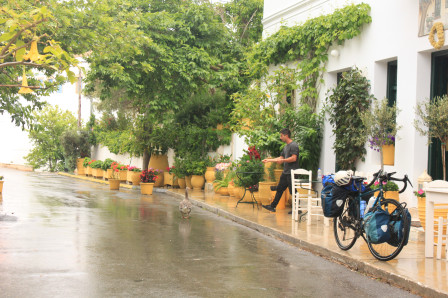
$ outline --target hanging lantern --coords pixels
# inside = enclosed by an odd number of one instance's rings
[[[25,72],[25,67],[23,67],[23,71],[22,86],[18,92],[20,94],[25,94],[32,93],[33,91],[32,89],[28,88],[27,80]]]
[[[40,57],[39,52],[38,54],[37,44],[37,40],[33,40],[31,44],[30,51],[25,55],[23,57],[24,60],[28,60],[35,61],[39,59]]]

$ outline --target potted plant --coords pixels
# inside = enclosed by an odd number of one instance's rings
[[[111,178],[112,176],[112,164],[115,162],[112,159],[108,158],[104,161],[103,160],[102,168],[105,173],[104,174],[104,178],[107,180]]]
[[[164,185],[168,185],[173,186],[175,185],[175,181],[174,172],[175,167],[174,165],[170,167],[169,166],[167,167],[166,168],[164,172]]]
[[[384,195],[383,193],[384,198],[389,199],[393,199],[397,201],[399,201],[399,189],[398,185],[394,182],[393,181],[389,181],[386,183],[383,182],[383,189]],[[372,189],[376,189],[379,188],[379,182],[377,181],[375,181],[374,186],[373,184]]]
[[[264,166],[261,160],[260,154],[258,152],[254,147],[249,147],[247,153],[242,157],[238,163],[236,171],[237,178],[235,182],[236,185],[242,187],[251,192],[258,191],[258,183],[263,180],[264,172]]]
[[[155,181],[158,179],[160,172],[161,171],[150,168],[147,170],[142,171],[141,175],[140,176],[140,180],[141,194],[153,195],[152,194]]]
[[[192,173],[191,180],[191,185],[193,189],[195,189],[199,190],[203,188],[205,184],[205,179],[204,175],[206,170],[206,162],[203,160],[195,160],[191,162],[191,175]]]
[[[391,106],[388,105],[388,99],[386,98],[380,101],[374,101],[371,109],[364,111],[361,115],[362,122],[364,127],[364,132],[363,134],[368,136],[369,146],[372,149],[380,153],[381,166],[381,170],[383,170],[385,165],[394,165],[394,145],[397,132],[401,127],[396,124],[396,116],[399,111],[395,105]]]
[[[119,163],[113,162],[111,166],[112,168],[112,173],[109,179],[110,190],[119,190],[120,185],[119,172],[118,164]]]
[[[446,182],[446,145],[448,141],[448,127],[447,123],[448,119],[448,95],[444,95],[441,97],[435,97],[432,101],[419,103],[416,107],[416,112],[417,118],[414,123],[415,128],[420,134],[428,137],[428,143],[432,142],[431,138],[437,138],[440,142],[442,158],[443,178]]]
[[[127,181],[133,185],[139,185],[140,183],[140,176],[142,172],[140,168],[133,166],[129,166],[131,167],[128,167],[127,177]]]
[[[101,177],[101,178],[103,177],[102,164],[103,162],[100,160],[95,160],[90,163],[90,167],[92,168],[92,176],[97,177],[95,178]]]
[[[85,157],[83,163],[83,167],[85,168],[84,172],[86,176],[88,176],[92,174],[90,173],[89,173],[90,161],[91,163],[91,158],[87,157]],[[90,170],[91,172],[91,169]]]
[[[215,179],[213,184],[215,192],[225,196],[229,195],[229,191],[228,189],[229,183],[231,179],[231,175],[224,175],[223,172],[219,171],[216,173],[219,173],[217,178]]]
[[[0,195],[2,193],[4,180],[4,176],[0,176]]]
[[[185,170],[183,161],[184,160],[177,157],[175,157],[174,165],[172,171],[177,179],[176,179],[179,185],[179,188],[183,189],[186,187],[185,176]]]

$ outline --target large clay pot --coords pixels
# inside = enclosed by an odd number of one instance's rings
[[[169,166],[168,159],[167,155],[162,155],[152,154],[149,161],[148,168],[152,168],[155,170],[161,170],[163,171]],[[164,175],[162,174],[157,176],[159,177],[158,178],[155,182],[155,187],[163,187],[164,183]]]
[[[283,169],[275,169],[274,172],[276,181],[275,179],[276,184],[277,183],[280,181],[280,177],[283,171]]]
[[[234,182],[230,183],[229,184],[227,188],[228,188],[229,196],[233,197],[235,196],[234,191],[235,191],[235,187],[233,183]]]
[[[383,164],[386,165],[394,165],[395,146],[393,145],[384,145],[382,146],[383,156]]]
[[[238,201],[239,200],[243,197],[245,189],[242,187],[235,187],[234,190],[235,197]]]
[[[153,186],[154,188],[155,183],[140,183],[141,190],[141,194],[148,195],[152,195],[153,191]]]
[[[120,180],[118,179],[109,179],[110,190],[119,190],[120,186]]]
[[[226,187],[222,187],[220,188],[219,188],[217,192],[221,195],[226,196],[230,195],[229,194],[228,188]]]
[[[166,172],[162,173],[164,174],[164,185],[168,185],[173,186],[174,184],[174,174],[170,174],[170,173],[166,171]]]
[[[95,173],[95,177],[98,178],[102,179],[104,175],[103,170],[101,168],[97,168]]]
[[[207,167],[206,170],[205,175],[205,179],[207,183],[213,183],[213,182],[215,179],[215,168],[213,167]]]
[[[85,158],[78,158],[77,161],[77,174],[80,175],[85,175],[85,169],[83,165],[84,159]]]
[[[177,178],[176,181],[177,179],[178,183],[180,189],[185,189],[186,187],[186,183],[185,178]]]
[[[263,205],[266,205],[271,203],[271,186],[274,186],[278,184],[275,182],[259,182],[259,198]]]
[[[196,190],[200,190],[204,187],[205,183],[205,179],[203,175],[192,175],[191,180],[191,184],[192,188]]]
[[[191,176],[185,176],[186,187],[190,188],[191,189],[192,189],[191,180]]]

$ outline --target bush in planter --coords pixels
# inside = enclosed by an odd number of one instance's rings
[[[141,169],[137,167],[133,166],[129,166],[127,170],[129,171],[136,172],[141,172]]]
[[[90,163],[90,167],[93,169],[101,169],[103,164],[103,161],[99,160],[95,160]]]
[[[91,158],[89,157],[85,157],[83,162],[83,166],[86,167],[90,166]]]
[[[383,190],[384,192],[391,191],[399,191],[399,187],[398,186],[395,182],[391,181],[388,181],[385,185],[383,182]],[[379,183],[381,182],[376,181],[372,187],[372,189],[378,189],[379,187]]]
[[[206,170],[206,161],[202,160],[194,160],[190,162],[190,167],[191,175],[197,175],[201,176],[205,174]]]

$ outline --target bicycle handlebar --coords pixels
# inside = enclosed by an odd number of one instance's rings
[[[403,182],[404,184],[403,188],[400,190],[399,189],[399,193],[403,193],[406,189],[407,187],[407,183],[409,183],[413,188],[413,186],[407,175],[404,175],[404,177],[400,179],[400,178],[391,177],[397,172],[388,173],[386,172],[382,172],[381,170],[375,174],[377,174],[376,177],[374,173],[374,178],[372,181],[374,182],[377,178],[378,176],[380,183],[390,181],[396,181]],[[371,185],[370,183],[369,187]]]

